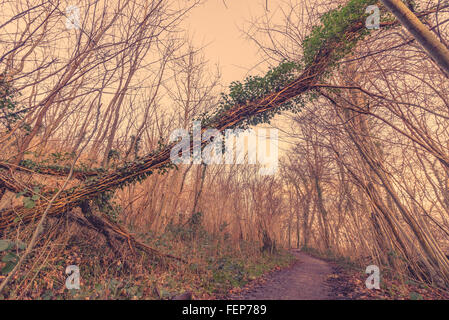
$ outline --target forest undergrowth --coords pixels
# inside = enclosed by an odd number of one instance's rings
[[[230,240],[224,226],[222,231],[216,234],[209,233],[202,225],[202,213],[197,213],[184,223],[170,223],[163,233],[146,232],[136,235],[151,247],[156,247],[162,252],[170,254],[184,261],[176,261],[140,255],[123,255],[119,260],[103,239],[96,234],[85,230],[79,230],[79,226],[65,226],[73,232],[52,234],[57,225],[47,227],[51,241],[40,242],[33,252],[33,256],[14,277],[7,289],[0,295],[0,299],[75,299],[80,300],[103,299],[172,299],[186,292],[191,293],[193,299],[211,299],[224,296],[232,289],[241,287],[272,270],[287,266],[293,261],[293,257],[286,249],[263,250],[258,243]],[[77,265],[80,269],[80,289],[68,290],[65,285],[67,277],[65,270],[68,265]],[[22,249],[11,240],[12,249],[1,252],[0,269],[4,269],[13,254]],[[4,273],[0,278],[6,278]]]

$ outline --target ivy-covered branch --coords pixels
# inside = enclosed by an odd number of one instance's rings
[[[284,62],[278,67],[271,70],[263,78],[251,77],[241,84],[237,82],[233,83],[228,94],[223,95],[220,108],[210,115],[203,115],[202,120],[211,128],[215,128],[221,131],[232,128],[269,121],[273,115],[285,109],[297,107],[307,94],[311,94],[314,86],[328,74],[341,58],[354,47],[357,42],[367,35],[368,31],[365,27],[365,7],[376,2],[372,0],[350,0],[347,5],[331,11],[322,17],[320,26],[314,28],[311,34],[303,43],[304,57],[302,62]],[[156,170],[163,172],[173,166],[170,160],[170,152],[175,143],[168,145],[162,145],[156,150],[148,155],[133,162],[126,163],[115,171],[87,179],[83,184],[64,192],[58,197],[49,211],[48,215],[58,215],[90,199],[94,199],[104,192],[109,192],[144,179]],[[22,207],[14,208],[0,213],[0,231],[14,225],[14,220],[18,214],[25,223],[38,218],[46,205],[46,201],[39,199],[34,210]],[[383,21],[380,26],[392,26],[398,24],[394,21]],[[209,141],[203,140],[202,146],[206,145]],[[192,143],[189,148],[194,149]]]
[[[0,169],[11,170],[32,173],[36,173],[44,175],[59,176],[67,176],[70,171],[70,166],[64,166],[56,164],[46,164],[40,163],[27,159],[20,161],[18,166],[5,162],[0,162]],[[106,172],[106,170],[102,168],[94,168],[94,169],[81,166],[82,167],[74,168],[73,178],[80,180],[85,180],[91,177],[97,176]]]

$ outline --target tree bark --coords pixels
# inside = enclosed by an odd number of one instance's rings
[[[382,0],[382,2],[396,17],[401,23],[413,36],[425,50],[428,54],[446,74],[449,78],[449,51],[447,47],[441,43],[437,37],[428,27],[424,25],[412,11],[400,0]]]

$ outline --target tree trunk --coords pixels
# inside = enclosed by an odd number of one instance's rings
[[[382,2],[396,17],[401,23],[413,36],[421,45],[429,55],[446,74],[449,78],[449,49],[443,44],[442,44],[434,33],[418,19],[416,15],[400,0],[382,0]]]

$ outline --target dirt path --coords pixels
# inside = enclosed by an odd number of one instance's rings
[[[302,252],[296,251],[292,252],[298,258],[291,267],[286,269],[275,272],[269,276],[264,284],[255,286],[249,290],[239,295],[233,295],[229,299],[242,300],[265,299],[270,300],[313,300],[334,299],[331,286],[327,281],[328,277],[333,273],[333,269],[330,264],[322,260],[310,256]]]

